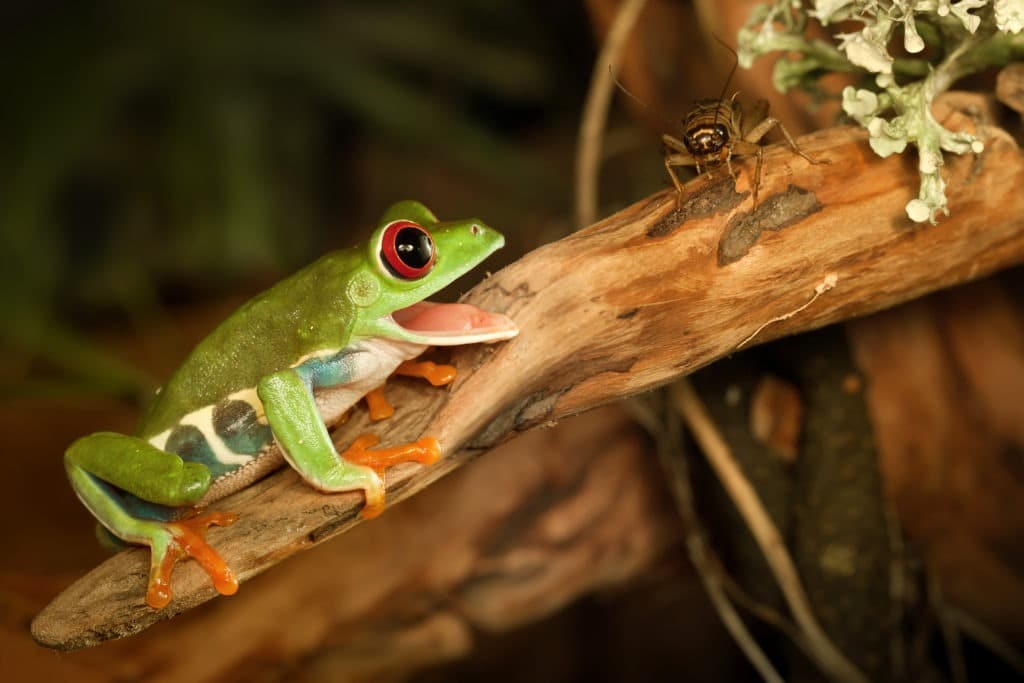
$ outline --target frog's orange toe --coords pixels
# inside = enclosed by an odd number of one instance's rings
[[[360,512],[360,516],[364,519],[372,519],[377,517],[385,510],[385,496],[383,484],[365,489],[366,503]]]
[[[438,441],[432,437],[424,437],[415,442],[392,447],[373,450],[368,450],[379,442],[379,438],[372,434],[364,434],[356,439],[352,444],[341,456],[346,460],[354,464],[370,467],[380,474],[388,467],[405,462],[416,462],[426,465],[436,462],[440,457],[440,447]]]
[[[170,572],[177,560],[176,556],[169,553],[164,556],[156,572],[151,572],[146,595],[146,602],[151,608],[159,610],[169,604],[172,594],[170,587]]]
[[[358,437],[340,457],[353,464],[372,468],[380,477],[388,467],[405,462],[418,462],[425,465],[429,465],[437,461],[441,455],[439,442],[434,437],[424,437],[412,443],[386,448],[369,450],[381,441],[375,434],[367,433]],[[363,519],[372,519],[380,515],[385,508],[383,486],[366,491],[367,501],[360,514]]]
[[[237,522],[237,514],[223,512],[212,512],[165,524],[173,537],[161,557],[154,551],[146,599],[147,604],[154,609],[160,609],[168,605],[173,595],[170,586],[171,574],[176,563],[186,557],[193,557],[211,578],[217,591],[223,595],[232,595],[238,591],[238,581],[231,570],[220,556],[205,540],[205,533],[211,525],[226,526]]]
[[[385,507],[383,503],[377,504],[372,504],[368,503],[360,510],[360,515],[364,520],[368,520],[376,518],[384,511]]]
[[[430,465],[438,461],[441,456],[440,445],[436,438],[432,437],[424,437],[415,442],[420,451],[420,455],[417,461],[424,465]]]
[[[429,361],[406,361],[399,365],[394,374],[403,376],[424,378],[433,386],[443,386],[453,382],[457,374],[456,367],[449,365],[439,365]]]
[[[373,421],[377,421],[389,418],[394,414],[395,410],[393,406],[389,403],[384,395],[382,386],[371,391],[365,395],[369,416]]]

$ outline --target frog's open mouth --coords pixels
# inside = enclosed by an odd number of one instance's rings
[[[416,338],[416,342],[439,346],[478,343],[490,343],[509,339],[517,335],[519,330],[510,318],[502,314],[489,312],[469,304],[445,304],[423,301],[393,312],[391,318],[394,323]]]

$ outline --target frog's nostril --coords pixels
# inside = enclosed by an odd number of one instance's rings
[[[476,224],[472,224],[470,229],[471,233],[475,236],[478,235],[482,232],[481,227]]]

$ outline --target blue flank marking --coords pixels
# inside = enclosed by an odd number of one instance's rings
[[[258,455],[273,439],[273,433],[269,425],[256,423],[254,418],[252,427],[232,434],[221,434],[222,439],[227,447],[234,452],[239,454]]]
[[[178,455],[184,460],[202,464],[210,470],[213,480],[237,468],[237,465],[227,465],[221,462],[216,458],[203,433],[196,426],[179,424],[172,431],[167,440],[164,450]]]
[[[270,425],[258,423],[255,410],[248,402],[237,400],[221,402],[214,409],[212,423],[218,436],[231,451],[237,454],[257,455],[274,440]]]
[[[311,359],[294,368],[304,383],[312,389],[337,386],[352,381],[356,371],[354,359],[359,352],[348,349],[344,349],[331,356]]]
[[[161,521],[174,521],[192,508],[187,506],[183,507],[174,507],[162,505],[143,500],[126,491],[122,490],[91,474],[86,473],[103,489],[108,498],[132,516],[137,518]],[[118,538],[115,543],[124,544]],[[111,533],[112,538],[117,539]]]

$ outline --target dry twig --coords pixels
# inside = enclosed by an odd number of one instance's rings
[[[763,680],[769,683],[783,683],[783,679],[752,635],[730,600],[721,566],[707,542],[696,512],[688,466],[678,419],[672,418],[652,429],[652,435],[657,438],[657,453],[684,526],[687,550],[692,563],[712,604],[727,630]]]
[[[946,648],[946,653],[953,683],[969,683],[965,656],[959,630],[954,620],[950,617],[940,582],[933,572],[927,572],[928,595],[933,611],[937,617],[940,629]]]
[[[648,0],[624,0],[610,26],[595,64],[584,106],[577,145],[576,168],[576,227],[580,228],[591,224],[596,220],[598,212],[598,184],[602,145],[612,91],[616,75],[620,69],[623,51],[631,31]]]
[[[947,617],[957,628],[996,655],[1009,665],[1021,679],[1024,679],[1024,653],[1009,643],[999,634],[981,621],[962,609],[947,604],[945,608]]]

